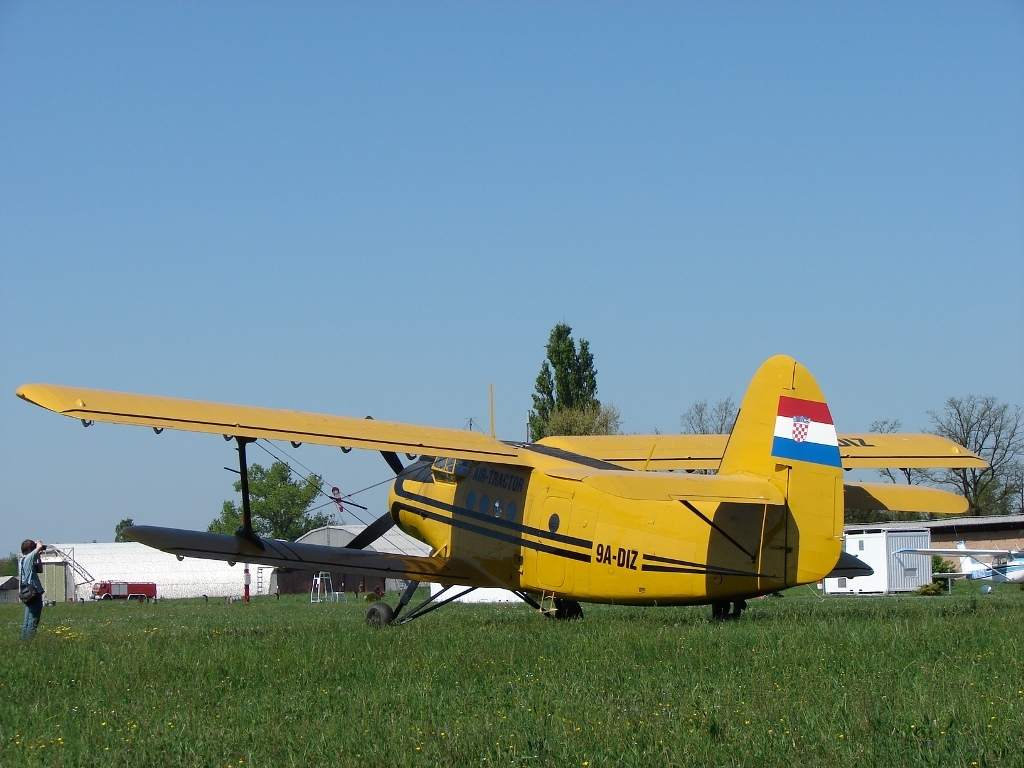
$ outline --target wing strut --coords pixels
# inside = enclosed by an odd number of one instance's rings
[[[391,529],[396,523],[390,511],[385,513],[367,526],[345,546],[352,549],[363,549],[374,542]],[[389,451],[379,451],[397,477],[404,472],[405,468],[395,452]],[[408,601],[407,599],[396,611],[396,615]],[[371,416],[365,418],[372,420]]]
[[[253,530],[248,482],[246,451],[246,444],[256,442],[255,438],[235,436],[237,446],[241,479],[242,507],[242,525],[235,532],[236,537],[256,547],[260,551],[265,551],[265,546],[261,539]]]

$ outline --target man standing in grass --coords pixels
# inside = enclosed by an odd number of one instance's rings
[[[34,541],[27,539],[22,542],[21,548],[22,556],[19,575],[24,593],[27,586],[33,588],[28,592],[35,592],[26,600],[23,593],[22,598],[25,604],[25,611],[21,639],[27,642],[31,640],[37,629],[41,616],[43,604],[43,589],[35,567],[40,552],[44,549],[44,545],[39,541]]]

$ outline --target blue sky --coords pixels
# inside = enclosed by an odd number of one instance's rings
[[[460,427],[471,417],[487,428],[489,385],[494,384],[498,437],[521,440],[548,331],[563,320],[592,345],[601,399],[619,407],[626,432],[679,431],[680,416],[696,399],[740,398],[753,371],[770,354],[790,353],[808,366],[824,388],[840,431],[863,431],[876,418],[897,418],[916,431],[949,396],[975,393],[1024,405],[1024,7],[1019,3],[172,3],[0,3],[0,391],[0,515],[10,551],[26,536],[57,542],[110,540],[118,520],[203,528],[233,496],[232,447],[217,438],[104,425],[88,428],[21,402],[12,393],[23,382],[40,381]],[[290,454],[348,492],[382,481],[390,472],[380,457],[305,446]],[[378,490],[356,497],[379,514],[385,499]]]

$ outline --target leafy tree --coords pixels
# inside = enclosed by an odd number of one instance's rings
[[[615,432],[568,432],[556,431],[551,422],[559,411],[575,411],[575,415],[567,415],[554,422],[558,429],[584,429],[590,419],[595,428],[601,427],[618,431],[619,415],[616,409],[604,410],[596,397],[597,386],[594,359],[587,341],[581,339],[578,347],[572,336],[572,328],[561,322],[552,329],[546,349],[546,357],[536,380],[533,402],[534,406],[529,418],[531,440],[538,440],[547,435],[558,434],[611,434]]]
[[[322,491],[322,479],[314,474],[302,482],[291,479],[291,469],[283,462],[274,462],[268,470],[255,463],[248,468],[248,480],[253,529],[259,536],[293,541],[313,529],[334,523],[334,515],[311,511],[310,507]],[[209,524],[208,532],[233,534],[241,524],[242,510],[240,502],[225,501],[220,516]],[[241,480],[233,484],[236,491],[241,492]]]
[[[534,410],[529,413],[530,438],[535,441],[545,436],[548,424],[555,408],[555,388],[551,368],[547,359],[542,362],[541,370],[537,377],[535,385],[536,392],[533,396]]]
[[[933,424],[933,433],[950,439],[966,447],[989,463],[987,468],[944,469],[931,475],[937,484],[951,486],[968,499],[973,515],[994,515],[1011,513],[1020,495],[1020,467],[1024,452],[1024,415],[1020,407],[1000,402],[993,396],[968,396],[948,398],[942,411],[928,411]]]
[[[213,520],[207,528],[207,532],[232,535],[242,526],[241,505],[236,506],[235,502],[229,501],[224,501],[222,505],[222,511],[219,517]],[[259,523],[254,517],[253,522],[254,530],[260,531]],[[240,483],[235,483],[235,487],[236,491],[240,491]]]
[[[16,576],[17,574],[18,557],[14,553],[10,553],[8,557],[0,558],[0,577]]]
[[[115,537],[114,541],[119,543],[131,541],[127,537],[122,534],[123,530],[134,525],[134,522],[132,518],[124,518],[115,527]]]
[[[926,513],[893,511],[889,510],[866,510],[846,508],[844,512],[844,524],[869,524],[895,522],[913,522],[930,519],[930,515]]]
[[[564,408],[555,411],[548,422],[546,429],[548,435],[609,435],[618,434],[621,420],[618,409],[611,404],[595,404],[579,408]]]
[[[1017,462],[1015,466],[1007,472],[1008,479],[1005,485],[1007,492],[1007,498],[1010,504],[1011,512],[1015,514],[1024,514],[1024,462]]]

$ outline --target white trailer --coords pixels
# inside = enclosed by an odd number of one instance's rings
[[[875,570],[872,575],[853,578],[828,578],[824,580],[824,593],[829,594],[888,594],[914,591],[933,580],[930,555],[896,553],[903,548],[930,548],[930,529],[887,529],[881,528],[848,533],[845,537],[845,551],[855,556]]]

